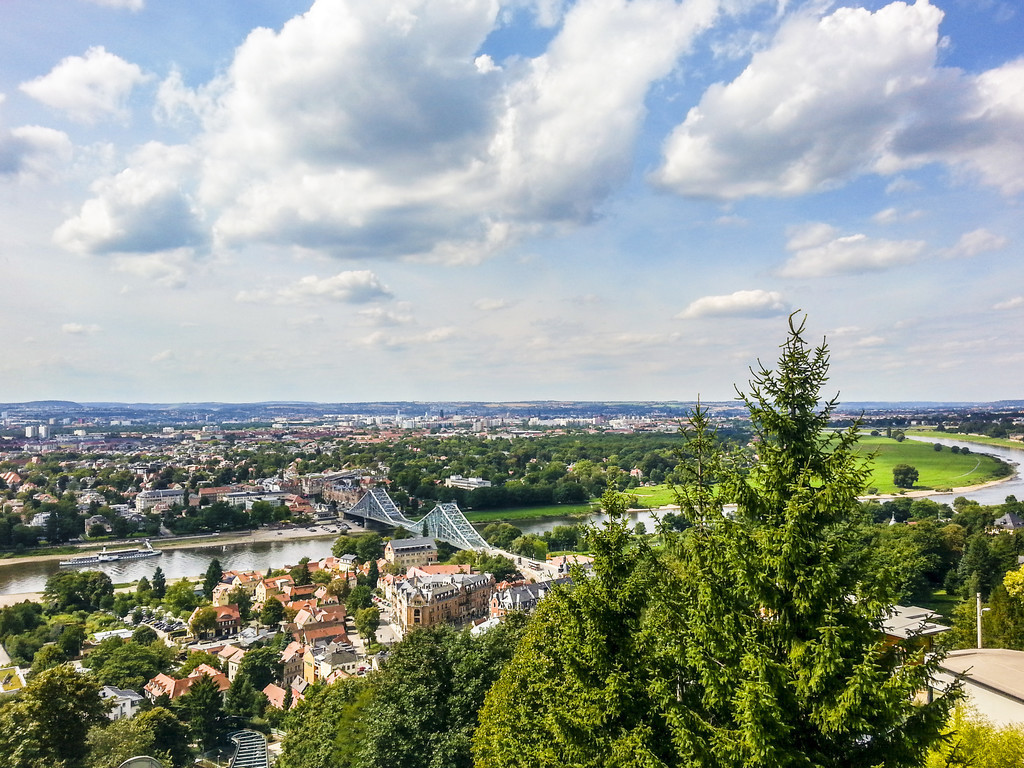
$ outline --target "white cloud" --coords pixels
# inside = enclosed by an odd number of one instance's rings
[[[57,243],[71,250],[90,253],[142,253],[203,245],[206,236],[201,213],[185,186],[197,158],[195,151],[187,146],[169,146],[151,141],[135,152],[128,167],[115,176],[101,179],[93,183],[91,189],[95,196],[84,203],[78,215],[67,220],[56,230],[54,238]]]
[[[663,164],[652,179],[683,195],[735,199],[753,195],[789,196],[831,188],[864,173],[892,174],[933,162],[945,163],[1011,194],[1024,189],[1024,59],[975,76],[936,66],[942,11],[923,0],[910,4],[896,1],[873,12],[863,8],[839,8],[820,19],[810,11],[798,12],[782,26],[768,49],[755,53],[746,69],[731,83],[712,85],[665,143]]]
[[[891,224],[918,219],[925,215],[925,211],[919,210],[906,211],[895,207],[889,207],[878,212],[872,216],[872,221],[879,224]]]
[[[98,325],[92,324],[88,325],[75,322],[61,324],[61,332],[71,335],[91,335],[99,332],[102,328]]]
[[[70,161],[73,153],[71,141],[66,133],[46,127],[29,125],[17,127],[6,132],[0,129],[0,176],[14,176],[23,178],[52,176],[58,169]]]
[[[85,0],[98,6],[119,9],[126,9],[135,12],[142,10],[144,7],[144,0]]]
[[[292,284],[273,291],[268,290],[242,291],[236,295],[236,300],[245,303],[260,303],[297,304],[319,299],[344,303],[366,303],[372,301],[391,298],[392,293],[373,272],[366,270],[344,271],[330,277],[323,278],[313,275],[304,277]]]
[[[176,360],[176,356],[172,350],[168,349],[165,349],[151,356],[150,362],[155,363]]]
[[[183,288],[187,283],[187,277],[191,269],[193,258],[191,249],[184,248],[164,252],[129,256],[119,256],[114,259],[115,269],[121,272],[132,275],[142,280],[165,288],[178,289]],[[122,292],[131,293],[131,288]]]
[[[358,311],[358,324],[385,327],[404,325],[412,323],[414,319],[407,308],[395,310],[379,307],[372,307]]]
[[[840,236],[833,227],[822,223],[813,223],[792,229],[786,248],[793,254],[778,272],[780,276],[794,278],[820,277],[837,274],[865,272],[883,270],[915,261],[925,249],[926,244],[922,241],[900,241],[870,238],[863,234]]]
[[[473,305],[478,310],[487,312],[500,310],[508,307],[509,303],[504,299],[496,299],[482,298],[475,301]]]
[[[997,303],[993,305],[993,309],[1001,311],[1015,309],[1024,305],[1024,296],[1017,296],[1002,302]]]
[[[721,0],[581,0],[564,12],[562,3],[545,0],[531,5],[539,20],[559,24],[554,39],[540,56],[496,62],[479,58],[480,47],[501,21],[497,0],[438,3],[421,0],[368,3],[353,0],[317,0],[308,12],[289,21],[278,31],[260,28],[249,35],[222,76],[193,91],[174,72],[161,84],[157,116],[176,122],[190,114],[202,128],[193,143],[199,200],[217,244],[228,246],[257,242],[314,248],[341,257],[387,258],[397,256],[448,262],[477,262],[521,238],[590,221],[607,195],[628,178],[651,84],[671,73],[694,36],[716,20]]]
[[[679,320],[710,316],[768,317],[786,313],[790,308],[779,292],[759,290],[742,290],[726,295],[705,296],[692,302],[688,307],[676,316]]]
[[[33,98],[51,107],[65,112],[75,121],[91,124],[108,117],[126,118],[126,103],[133,88],[149,79],[137,65],[130,63],[107,51],[101,45],[88,49],[83,57],[73,56],[63,59],[49,74],[21,84],[20,89]]]
[[[460,334],[456,328],[447,326],[430,329],[422,333],[402,336],[388,333],[381,331],[377,331],[357,341],[359,345],[372,348],[400,349],[405,347],[440,343],[456,337]]]
[[[980,228],[962,235],[954,246],[945,252],[946,256],[952,258],[970,258],[984,253],[1004,249],[1009,242],[1008,238],[993,233],[983,228]]]

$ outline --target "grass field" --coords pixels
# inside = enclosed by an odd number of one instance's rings
[[[510,521],[549,517],[563,517],[585,515],[597,510],[599,505],[595,504],[561,505],[523,508],[470,511],[465,512],[466,518],[472,523],[502,521]]]
[[[953,453],[947,448],[936,452],[931,444],[907,440],[900,442],[888,438],[866,436],[857,441],[863,455],[875,454],[868,486],[878,488],[879,493],[895,493],[901,491],[892,483],[892,470],[895,465],[903,463],[916,467],[920,477],[912,490],[939,490],[980,484],[1006,476],[1001,463],[990,457],[971,452],[966,455]]]
[[[892,494],[902,491],[893,484],[892,471],[895,465],[903,463],[913,466],[919,470],[919,479],[912,490],[941,490],[980,484],[1005,476],[999,463],[992,458],[975,453],[954,454],[947,448],[937,452],[932,445],[908,440],[900,442],[888,438],[863,436],[858,442],[864,456],[875,453],[871,476],[867,484],[867,488],[877,488],[880,494]],[[635,488],[628,492],[637,496],[641,506],[653,508],[675,503],[673,492],[667,485]]]

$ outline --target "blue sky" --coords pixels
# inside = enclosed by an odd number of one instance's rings
[[[126,401],[468,399],[728,399],[756,359],[774,360],[791,311],[807,312],[810,338],[827,337],[833,356],[831,386],[846,400],[987,400],[1023,397],[1024,265],[1019,257],[1024,226],[1024,21],[1016,3],[972,0],[851,3],[732,0],[473,0],[315,1],[6,0],[0,7],[0,402],[50,398]]]

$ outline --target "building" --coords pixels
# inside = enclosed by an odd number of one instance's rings
[[[112,706],[107,715],[110,720],[117,720],[134,716],[141,706],[145,697],[133,690],[120,689],[114,686],[102,686],[100,694],[104,700],[112,701]]]
[[[353,646],[347,643],[339,642],[332,642],[325,645],[314,647],[307,647],[303,657],[303,678],[306,682],[311,684],[319,680],[326,680],[340,671],[346,676],[355,674],[360,665],[360,660]]]
[[[898,605],[892,607],[891,612],[888,617],[884,620],[882,628],[884,633],[891,642],[902,642],[911,640],[930,652],[933,642],[933,638],[937,635],[950,630],[950,627],[935,623],[932,619],[939,618],[939,614],[931,610],[915,606],[902,606]]]
[[[176,504],[184,504],[185,498],[185,491],[180,488],[176,489],[150,490],[142,491],[135,497],[136,511],[143,512],[159,505],[163,505],[170,506]]]
[[[977,712],[997,726],[1024,724],[1024,651],[982,648],[951,651],[940,664],[940,670],[935,680],[935,688],[941,693],[958,678],[962,678],[965,697]]]
[[[451,488],[456,488],[470,491],[480,488],[491,487],[491,482],[478,477],[465,477],[456,474],[445,479],[444,486]]]
[[[490,617],[501,617],[512,611],[520,611],[526,613],[532,612],[540,601],[556,586],[567,585],[572,582],[568,577],[555,580],[535,583],[527,583],[517,584],[495,591],[490,600]]]
[[[396,565],[404,569],[410,567],[436,564],[438,559],[436,542],[431,538],[425,537],[392,540],[386,543],[384,556],[388,563]]]
[[[20,667],[14,666],[0,668],[0,694],[15,693],[23,689],[26,684],[24,673]]]
[[[185,678],[180,679],[174,678],[162,673],[150,680],[144,688],[144,693],[147,699],[154,702],[162,695],[166,695],[173,701],[186,694],[192,685],[205,675],[210,677],[217,683],[219,691],[223,694],[231,685],[226,675],[206,664],[201,664]]]
[[[392,601],[396,632],[403,636],[414,628],[428,628],[442,623],[459,624],[487,616],[495,579],[489,574],[455,574],[408,578],[394,582],[392,593]]]

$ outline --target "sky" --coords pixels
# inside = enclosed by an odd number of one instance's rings
[[[332,402],[387,400],[724,400],[745,386],[757,361],[773,364],[793,311],[806,318],[806,338],[830,345],[829,391],[844,400],[991,400],[1024,398],[1024,260],[1024,8],[1001,0],[834,3],[743,0],[315,0],[6,0],[0,4],[0,402],[52,399],[141,402],[302,400]]]

